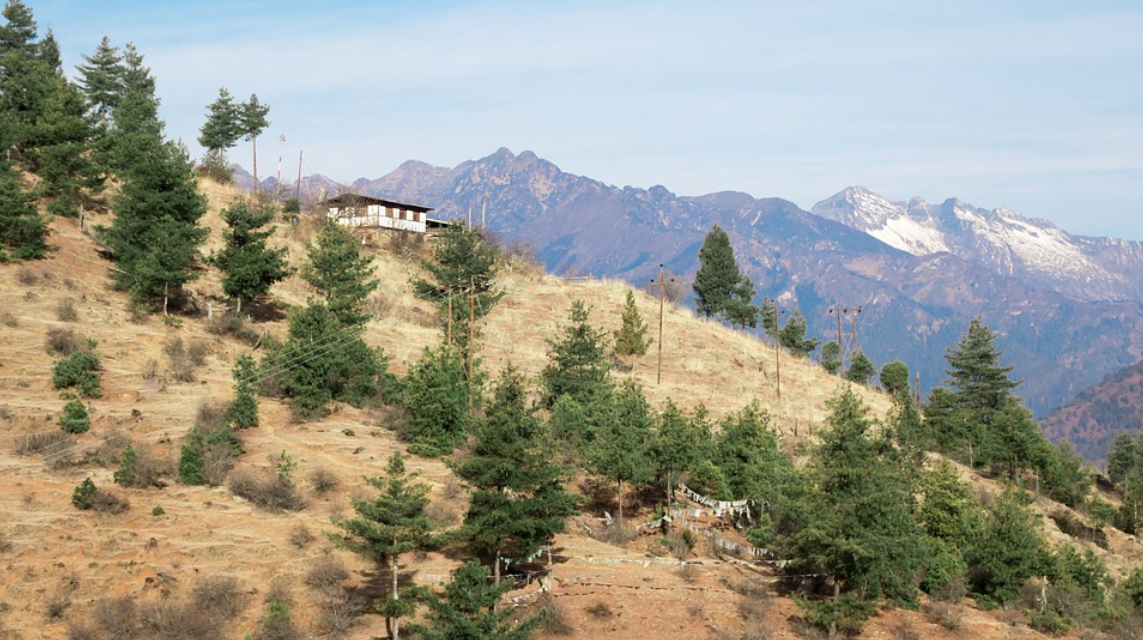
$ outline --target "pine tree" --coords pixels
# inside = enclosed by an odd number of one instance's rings
[[[270,249],[266,241],[276,230],[272,227],[267,230],[261,230],[272,218],[270,211],[254,212],[243,202],[236,202],[222,211],[222,217],[228,226],[224,234],[225,247],[211,258],[211,263],[223,272],[223,292],[237,301],[237,313],[241,313],[243,302],[266,295],[272,285],[290,275],[286,248]]]
[[[44,240],[47,230],[46,224],[33,203],[31,195],[23,190],[19,176],[4,158],[0,155],[0,264],[13,260],[24,260],[42,258],[48,250]],[[4,123],[0,123],[0,130],[4,127]],[[4,134],[0,131],[0,138]]]
[[[430,280],[419,278],[413,281],[414,294],[421,299],[429,300],[438,305],[441,322],[451,335],[452,344],[461,352],[466,352],[468,348],[470,318],[479,320],[489,313],[504,294],[495,287],[500,253],[483,235],[483,231],[470,228],[459,222],[448,225],[433,245],[431,257],[421,261],[421,266],[430,276]],[[473,329],[472,335],[478,337],[478,333]]]
[[[851,389],[847,387],[828,402],[830,413],[819,446],[814,450],[809,474],[808,523],[793,537],[793,551],[801,572],[820,572],[832,577],[834,588],[834,607],[839,606],[842,591],[854,591],[866,598],[883,598],[912,604],[916,599],[916,579],[925,558],[920,533],[913,515],[914,478],[897,457],[896,448],[885,438],[874,434],[865,407]]]
[[[763,300],[760,312],[760,316],[765,335],[772,341],[778,341],[781,328],[778,318],[779,318],[778,311],[775,301],[766,296]]]
[[[590,404],[594,396],[610,388],[609,365],[606,354],[606,335],[588,322],[591,309],[578,300],[574,300],[570,309],[570,323],[562,328],[562,338],[548,340],[549,350],[549,362],[541,373],[544,390],[544,405],[549,409],[560,396],[568,395],[582,405]]]
[[[1050,557],[1046,543],[1039,531],[1040,517],[1028,508],[1032,497],[1010,488],[993,499],[988,505],[985,517],[977,534],[966,548],[965,553],[972,579],[970,585],[974,592],[987,599],[1004,603],[1015,599],[1028,579],[1034,576],[1043,575],[1050,565]]]
[[[427,640],[528,640],[544,620],[543,613],[526,618],[520,622],[514,622],[515,612],[510,608],[499,606],[503,595],[512,588],[510,583],[488,583],[489,571],[474,560],[465,564],[453,574],[452,581],[445,586],[444,598],[431,598],[426,602],[430,610],[426,617],[428,625],[410,625],[420,639]]]
[[[731,291],[723,315],[725,319],[731,326],[740,328],[744,331],[748,328],[756,328],[758,323],[760,309],[751,303],[756,294],[753,283],[747,276],[742,274],[738,283]]]
[[[1143,451],[1136,439],[1126,432],[1118,433],[1109,449],[1107,456],[1107,470],[1108,478],[1114,483],[1118,484],[1122,483],[1129,473],[1143,462]]]
[[[800,513],[803,500],[801,482],[790,458],[781,449],[778,435],[770,425],[769,415],[755,401],[740,411],[726,416],[720,422],[713,455],[714,462],[727,479],[732,500],[750,499],[756,503],[752,516],[762,513],[762,521],[755,520],[755,528],[750,531],[751,540],[756,544],[768,546],[796,530],[803,518]]]
[[[239,107],[239,121],[241,132],[245,139],[251,141],[253,153],[253,164],[252,173],[255,193],[257,193],[259,186],[257,168],[257,154],[256,145],[257,137],[271,124],[267,118],[270,107],[259,102],[257,94],[251,94],[250,98]]]
[[[705,317],[725,316],[733,294],[743,281],[727,234],[719,225],[714,225],[705,238],[699,253],[700,266],[696,274],[693,289],[696,295],[696,310]]]
[[[838,342],[831,340],[822,345],[821,354],[821,364],[824,369],[832,375],[837,375],[840,371],[842,363],[841,358],[841,349]]]
[[[527,396],[522,377],[510,364],[502,373],[484,417],[474,427],[469,457],[455,467],[455,472],[472,487],[470,506],[465,517],[465,527],[472,549],[478,554],[493,559],[494,575],[499,583],[501,559],[507,557],[521,558],[531,556],[554,535],[563,531],[568,518],[576,512],[577,498],[564,490],[564,473],[552,460],[550,445],[544,425],[526,405]]]
[[[255,395],[257,391],[258,380],[257,367],[255,360],[248,354],[242,354],[236,362],[232,372],[234,383],[234,397],[228,405],[226,411],[228,423],[238,430],[257,426],[259,422],[258,407]]]
[[[614,348],[616,355],[622,358],[642,357],[652,343],[652,339],[646,337],[647,328],[637,307],[634,292],[630,290],[626,294],[626,299],[621,318],[621,327],[614,332]]]
[[[286,341],[281,347],[270,352],[261,364],[260,378],[276,378],[283,394],[294,400],[295,409],[300,417],[307,418],[323,413],[330,402],[337,400],[360,406],[365,401],[383,391],[389,380],[388,361],[383,351],[371,348],[360,338],[360,327],[343,327],[333,312],[323,303],[311,300],[309,305],[291,310]]]
[[[659,415],[655,431],[652,436],[650,453],[657,475],[666,481],[666,496],[669,504],[674,503],[674,490],[679,476],[687,471],[702,458],[710,437],[709,432],[703,433],[703,427],[677,407],[672,401],[668,400],[667,406]]]
[[[805,319],[797,308],[781,329],[779,333],[779,341],[782,347],[799,357],[807,357],[815,351],[820,343],[819,339],[809,339],[805,337],[807,330],[807,324]]]
[[[83,89],[89,108],[104,126],[108,126],[112,112],[119,106],[125,91],[125,80],[123,76],[123,57],[118,47],[112,46],[108,37],[104,36],[94,52],[89,56],[84,53],[83,58],[87,64],[78,65],[79,85]]]
[[[42,181],[39,192],[51,199],[47,210],[59,216],[78,217],[80,204],[91,195],[103,190],[104,179],[100,170],[92,161],[90,151],[94,131],[86,118],[83,97],[78,88],[62,77],[56,77],[53,82],[55,89],[45,100],[42,110],[36,120],[28,154]]]
[[[366,310],[367,297],[376,289],[380,281],[376,279],[370,279],[373,274],[372,257],[361,253],[358,242],[346,228],[339,224],[329,223],[322,230],[311,247],[300,274],[327,306],[341,327],[360,327],[366,324],[372,316]]]
[[[410,414],[410,452],[427,457],[437,457],[451,453],[456,446],[463,442],[467,430],[469,397],[463,360],[456,350],[447,345],[443,344],[434,349],[425,348],[419,361],[412,366],[406,378],[404,404]]]
[[[1004,352],[995,347],[995,334],[977,317],[972,320],[966,333],[956,345],[948,350],[946,359],[950,367],[946,372],[949,377],[949,382],[957,394],[958,403],[964,409],[994,411],[1001,410],[1012,395],[1010,391],[1021,383],[1009,379],[1013,366],[1000,366],[1000,359]]]
[[[651,476],[650,446],[652,417],[650,407],[640,387],[635,382],[628,380],[619,386],[614,403],[614,421],[599,433],[589,446],[587,456],[592,471],[600,476],[616,482],[618,503],[618,524],[622,529],[624,518],[624,483],[639,484],[648,481]]]
[[[94,496],[98,493],[98,489],[89,476],[73,491],[72,502],[74,507],[81,510],[87,510],[92,508]]]
[[[910,387],[910,378],[908,366],[903,362],[894,360],[882,366],[879,376],[878,376],[882,386],[887,392],[893,395],[908,394]]]
[[[9,0],[1,13],[7,22],[0,27],[0,113],[7,122],[15,151],[22,155],[27,149],[33,137],[37,119],[41,116],[44,105],[55,88],[55,80],[61,76],[57,67],[52,65],[58,62],[58,49],[55,60],[50,59],[50,50],[46,51],[37,40],[38,29],[30,8],[18,0]]]
[[[199,143],[207,151],[204,163],[224,168],[227,164],[226,153],[228,149],[232,148],[243,135],[243,106],[235,103],[227,88],[223,87],[219,91],[218,98],[207,107],[206,120],[200,130]]]
[[[148,172],[152,154],[157,145],[162,144],[164,124],[158,116],[159,100],[155,94],[155,81],[143,61],[143,56],[129,42],[124,48],[121,71],[123,82],[123,92],[113,112],[113,123],[111,129],[98,146],[101,165],[125,179],[137,171]]]
[[[112,476],[115,483],[123,487],[129,487],[134,484],[135,474],[135,470],[138,460],[138,456],[131,444],[128,444],[121,453],[119,466]]]
[[[411,615],[416,602],[410,599],[401,600],[398,585],[399,557],[407,552],[432,550],[441,540],[427,514],[429,486],[416,481],[418,474],[407,472],[401,452],[395,452],[390,456],[384,477],[369,477],[365,480],[379,492],[371,499],[351,498],[357,517],[333,519],[333,523],[343,531],[329,534],[335,544],[375,560],[383,567],[387,565],[391,579],[391,587],[385,603],[378,607],[385,616],[390,638],[399,638],[399,618]]]
[[[864,385],[876,374],[876,369],[872,362],[865,355],[861,350],[854,352],[851,358],[850,366],[847,370],[844,377],[848,380],[857,384]]]
[[[73,399],[65,405],[63,413],[59,419],[59,423],[64,432],[74,434],[79,434],[87,432],[90,426],[90,421],[86,406],[79,399]]]

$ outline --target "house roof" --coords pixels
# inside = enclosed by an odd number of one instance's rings
[[[354,207],[358,206],[377,205],[401,209],[418,212],[427,212],[434,209],[426,207],[356,194],[342,194],[326,200],[324,204],[332,206],[349,206]]]

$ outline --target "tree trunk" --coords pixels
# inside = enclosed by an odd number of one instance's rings
[[[619,529],[622,530],[624,522],[623,511],[623,480],[618,478],[618,521]]]
[[[169,296],[168,289],[168,285],[164,284],[164,297],[163,312],[164,316],[169,316],[168,309]]]
[[[253,136],[251,137],[253,152],[253,189],[256,196],[259,190],[259,184],[257,174],[257,159],[256,142],[257,136]]]
[[[838,607],[838,603],[840,602],[840,579],[835,575],[833,588],[834,588],[833,600],[835,605],[834,620],[831,621],[829,632],[829,638],[837,638],[837,624],[836,620]]]
[[[242,298],[241,296],[237,297],[236,311],[236,315],[241,315],[242,307]]]
[[[391,554],[390,558],[391,560],[392,588],[391,598],[395,601],[399,599],[398,586],[398,575],[397,554]],[[399,640],[399,618],[395,617],[392,619],[391,638],[394,640]]]

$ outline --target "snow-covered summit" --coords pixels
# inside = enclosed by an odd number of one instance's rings
[[[1095,300],[1138,299],[1143,292],[1139,277],[1143,270],[1143,243],[1071,236],[1046,220],[1025,217],[1009,208],[983,209],[953,198],[933,205],[916,196],[907,202],[892,201],[863,187],[850,187],[814,205],[813,213],[865,232],[894,247],[919,256],[947,251],[1002,275],[1022,277],[1037,285],[1081,298]]]

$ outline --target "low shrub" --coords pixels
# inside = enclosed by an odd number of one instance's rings
[[[342,583],[349,578],[349,573],[342,562],[335,556],[331,554],[324,554],[316,560],[305,576],[305,584],[320,593],[327,596],[335,595],[340,589]]]
[[[56,308],[56,316],[59,321],[66,322],[73,322],[78,319],[78,314],[75,308],[75,301],[70,298],[66,298],[59,301]]]
[[[304,508],[304,502],[297,492],[293,484],[279,474],[271,477],[260,477],[246,469],[232,474],[229,483],[229,488],[231,492],[265,509],[281,511],[298,511]]]
[[[85,342],[74,329],[66,328],[51,328],[47,333],[45,341],[45,347],[50,354],[62,356],[67,356],[84,347]]]
[[[194,587],[191,594],[193,604],[200,609],[212,612],[228,620],[236,617],[247,607],[247,596],[240,590],[237,579],[231,576],[221,575],[207,577],[199,581]]]
[[[87,398],[98,398],[102,396],[101,380],[98,372],[101,370],[99,358],[94,352],[95,342],[89,339],[83,347],[58,360],[53,370],[53,384],[56,389],[62,389],[74,387],[80,396]]]
[[[79,399],[69,401],[65,406],[64,410],[59,419],[59,425],[64,432],[71,434],[81,434],[87,432],[90,427],[90,421],[86,407]]]

